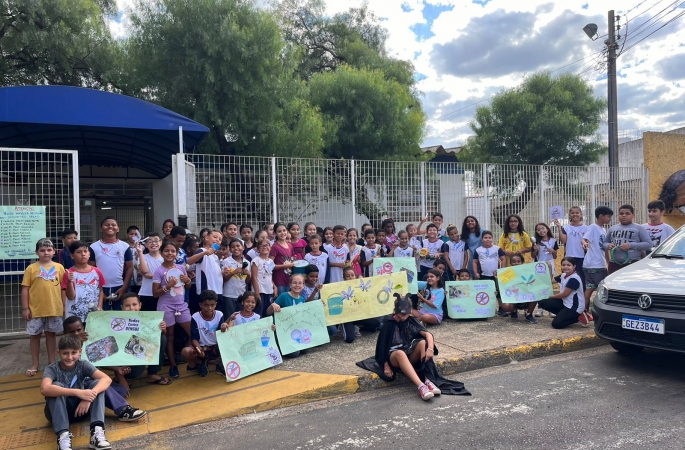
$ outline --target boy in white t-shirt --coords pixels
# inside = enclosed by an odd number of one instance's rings
[[[324,244],[324,248],[328,254],[328,258],[330,270],[329,281],[331,283],[343,281],[343,269],[345,266],[345,262],[348,258],[349,254],[349,248],[345,245],[346,231],[344,226],[340,225],[336,225],[333,229],[334,236],[332,244]]]
[[[128,290],[133,273],[133,258],[131,250],[126,242],[118,240],[117,235],[119,229],[116,219],[112,217],[105,217],[101,222],[100,227],[102,235],[102,239],[90,245],[90,255],[89,264],[99,268],[107,282],[103,286],[105,298],[103,305],[103,310],[121,310],[121,304],[119,300]]]
[[[238,300],[246,291],[250,281],[250,261],[243,257],[243,253],[244,247],[239,239],[235,238],[230,240],[229,245],[229,255],[221,261],[223,281],[223,303],[222,312],[225,317],[229,317],[235,312],[240,311],[241,307]]]
[[[647,207],[648,209],[648,214],[649,222],[643,225],[643,226],[648,232],[652,240],[653,247],[657,247],[675,232],[674,228],[669,225],[662,222],[662,218],[665,211],[665,203],[660,200],[650,201]]]
[[[224,332],[229,328],[229,324],[223,320],[223,315],[221,311],[216,310],[218,297],[217,293],[211,290],[206,290],[200,293],[200,311],[192,315],[191,328],[191,341],[192,347],[187,347],[182,350],[182,358],[188,361],[188,371],[192,371],[197,370],[201,377],[205,377],[208,373],[208,365],[209,360],[216,361],[216,371],[225,377],[225,374],[216,338],[216,331]]]
[[[597,288],[599,284],[608,274],[605,253],[603,246],[606,236],[605,226],[610,223],[614,212],[609,208],[605,206],[600,206],[595,209],[596,222],[588,227],[583,237],[582,243],[583,249],[587,252],[583,261],[583,268],[585,275],[585,288],[584,292],[585,302],[585,309],[587,313],[588,320],[593,320],[589,312],[589,303],[591,295]]]

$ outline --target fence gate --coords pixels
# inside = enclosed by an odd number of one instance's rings
[[[63,229],[70,228],[80,231],[78,157],[78,151],[61,150],[23,149],[0,148],[0,209],[5,210],[9,207],[24,206],[44,206],[46,228],[44,234],[55,242],[58,251],[62,249],[60,236]],[[35,260],[35,255],[6,253],[9,243],[5,229],[5,235],[0,234],[0,315],[0,335],[25,332],[25,323],[22,318],[21,283],[24,269]],[[21,247],[34,251],[35,243],[27,240]],[[10,221],[3,220],[7,227]],[[0,223],[0,231],[4,224]]]

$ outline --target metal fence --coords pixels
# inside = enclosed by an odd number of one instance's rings
[[[46,206],[46,237],[58,237],[65,228],[79,228],[78,189],[78,153],[74,151],[13,149],[0,148],[0,206]],[[25,323],[22,317],[21,292],[21,282],[25,267],[32,263],[33,259],[0,260],[0,335],[25,331]],[[27,242],[26,246],[31,248],[35,247],[35,242]],[[61,250],[61,242],[56,242],[57,248]]]
[[[429,162],[410,162],[251,157],[208,155],[185,155],[195,165],[196,213],[196,228],[216,227],[227,221],[260,227],[269,222],[313,222],[322,227],[340,224],[356,228],[368,222],[377,228],[384,217],[393,217],[399,229],[409,223],[417,224],[422,216],[443,213],[445,226],[452,223],[460,226],[466,214],[476,216],[483,227],[499,233],[505,217],[511,214],[520,214],[527,229],[532,230],[536,222],[549,222],[549,207],[561,205],[566,213],[571,206],[580,206],[587,221],[592,223],[594,207],[605,204],[615,210],[623,203],[633,204],[636,211],[636,221],[646,221],[647,187],[647,171],[643,168],[616,168],[617,182],[613,189],[609,186],[610,174],[608,167],[576,167]]]

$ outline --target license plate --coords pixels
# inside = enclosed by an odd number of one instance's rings
[[[662,319],[657,319],[628,315],[622,315],[622,328],[658,334],[665,334],[665,321]]]

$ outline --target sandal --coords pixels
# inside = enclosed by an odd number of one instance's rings
[[[169,379],[165,377],[160,377],[160,378],[154,381],[148,381],[148,384],[169,385],[173,382]]]
[[[36,374],[39,369],[32,369],[30,368],[25,371],[25,375],[28,377],[32,377],[36,375]]]

